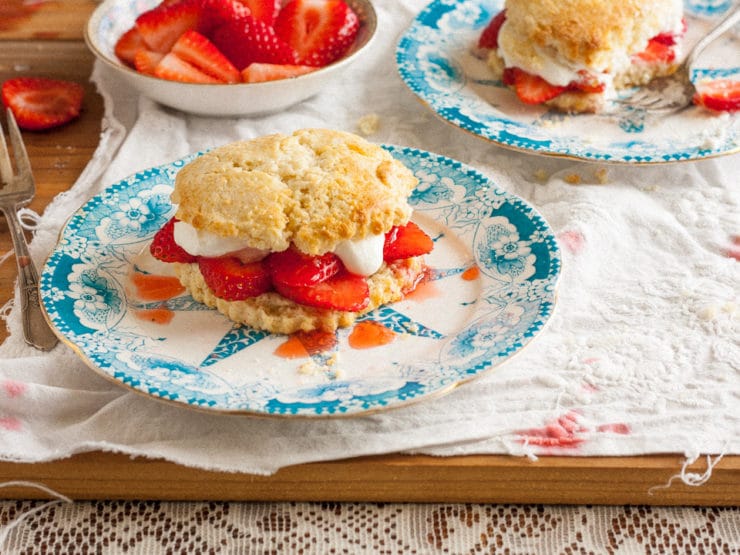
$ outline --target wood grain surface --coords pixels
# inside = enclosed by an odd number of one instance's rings
[[[0,462],[0,482],[22,480],[41,483],[75,499],[262,500],[561,503],[694,505],[736,505],[740,499],[740,456],[727,456],[715,466],[710,481],[694,488],[674,479],[670,488],[659,488],[680,471],[685,458],[678,455],[631,457],[542,457],[536,461],[509,456],[473,456],[438,458],[396,455],[307,464],[284,468],[271,477],[205,471],[179,466],[169,462],[94,452],[58,461],[32,464]],[[41,133],[24,133],[39,191],[30,207],[41,214],[53,197],[72,186],[97,148],[104,105],[89,80],[93,59],[80,38],[83,24],[96,5],[92,0],[71,0],[26,4],[21,0],[2,0],[0,7],[0,81],[19,75],[36,75],[76,80],[87,88],[81,118],[60,129]],[[15,266],[11,259],[0,267],[0,306],[13,297]],[[0,490],[0,495],[7,498],[30,498],[47,497],[38,490],[21,487]],[[6,222],[0,217],[0,256],[11,248]],[[707,467],[703,457],[688,470],[701,475]],[[0,322],[0,343],[8,334]]]

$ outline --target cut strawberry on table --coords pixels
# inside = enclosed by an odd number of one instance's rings
[[[498,46],[498,37],[500,29],[506,19],[506,10],[502,10],[494,17],[484,29],[479,38],[478,45],[479,48],[496,49]]]
[[[246,83],[252,83],[270,81],[284,79],[294,77],[315,71],[318,67],[305,65],[285,64],[252,63],[241,72],[241,80]]]
[[[225,83],[223,81],[207,74],[188,62],[183,60],[173,53],[169,53],[164,56],[154,70],[154,76],[168,80],[192,83],[211,84]]]
[[[240,81],[240,73],[236,68],[221,52],[215,45],[204,36],[196,31],[190,30],[182,34],[172,47],[171,53],[213,77],[228,83],[234,83]]]
[[[168,5],[161,4],[151,10],[145,12],[138,17],[135,25],[149,49],[157,52],[168,53],[180,36],[187,30],[198,29],[201,22],[203,6],[201,0],[183,0],[179,2]]]
[[[321,255],[313,256],[302,253],[292,246],[285,251],[273,253],[268,257],[266,262],[273,280],[289,287],[302,286],[311,286],[327,280],[338,273],[342,267],[340,259],[334,253],[328,253]]]
[[[526,72],[518,68],[507,68],[504,70],[503,81],[505,84],[513,86],[517,95],[522,102],[528,104],[540,104],[556,97],[566,90],[566,87],[553,85],[540,77]]]
[[[343,271],[316,285],[304,287],[290,287],[274,281],[275,288],[281,295],[297,303],[318,308],[344,311],[357,312],[367,307],[369,303],[369,288],[366,278]]]
[[[6,80],[2,86],[1,93],[3,104],[11,110],[20,128],[28,130],[45,130],[65,124],[79,116],[84,95],[84,88],[79,84],[71,81],[34,77],[19,77]]]
[[[281,7],[281,0],[237,0],[248,7],[253,17],[271,26],[274,25],[276,19]]]
[[[393,227],[386,235],[383,250],[383,256],[384,260],[389,261],[414,257],[429,253],[433,248],[434,245],[432,240],[418,225],[413,222],[408,222],[406,225]]]
[[[192,263],[197,261],[197,257],[191,255],[176,243],[174,239],[174,225],[177,221],[177,218],[172,218],[160,228],[154,236],[150,248],[150,252],[154,258],[167,263]]]
[[[280,11],[275,23],[275,29],[278,35],[297,52],[297,63],[304,65],[324,66],[343,56],[352,45],[359,29],[359,19],[353,10],[342,0],[290,0]]]
[[[264,263],[261,261],[244,264],[238,258],[230,257],[207,258],[203,257],[198,260],[200,271],[206,283],[216,296],[228,301],[237,301],[260,295],[273,289],[269,273]]]
[[[252,63],[296,64],[296,53],[289,45],[278,36],[272,27],[250,16],[246,16],[225,24],[215,30],[211,39],[216,46],[238,69],[242,70]]]
[[[135,62],[135,57],[138,51],[147,47],[141,34],[137,27],[132,27],[119,38],[114,47],[114,52],[118,58],[129,65],[133,66]]]
[[[693,103],[715,111],[719,111],[734,112],[740,110],[740,80],[726,78],[700,82],[696,84],[697,91],[693,99]]]

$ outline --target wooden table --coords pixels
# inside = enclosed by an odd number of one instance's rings
[[[264,500],[399,501],[695,505],[736,505],[740,499],[740,456],[726,456],[715,466],[711,480],[700,487],[689,487],[677,479],[670,488],[647,492],[651,486],[665,483],[681,469],[684,458],[678,455],[630,457],[542,457],[538,461],[506,456],[438,457],[391,455],[288,467],[269,477],[205,471],[179,466],[169,462],[94,452],[50,463],[34,464],[0,463],[0,482],[19,480],[39,482],[74,499]],[[54,196],[72,186],[91,157],[98,143],[104,104],[88,80],[94,60],[82,41],[82,26],[96,4],[91,0],[70,0],[25,6],[22,0],[4,0],[0,8],[0,81],[23,74],[71,79],[86,85],[84,112],[78,120],[62,128],[44,133],[24,133],[39,191],[30,207],[40,213]],[[0,267],[0,306],[13,296],[15,265],[9,260]],[[19,488],[2,489],[3,498],[42,498],[47,496],[35,489]],[[0,255],[12,248],[5,221],[0,218]],[[707,463],[702,459],[689,469],[702,474]],[[0,342],[8,333],[0,323]]]

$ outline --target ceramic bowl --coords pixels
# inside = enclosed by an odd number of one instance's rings
[[[164,105],[189,113],[211,116],[241,116],[275,112],[307,99],[342,77],[343,72],[367,50],[375,34],[377,26],[376,14],[369,0],[345,0],[356,12],[360,20],[360,29],[355,43],[347,55],[335,62],[313,72],[292,78],[261,83],[223,84],[204,84],[184,83],[165,80],[139,73],[122,63],[114,54],[114,47],[119,37],[134,24],[136,17],[143,12],[159,4],[161,0],[106,0],[94,10],[85,29],[85,42],[96,57],[119,74],[140,93]]]

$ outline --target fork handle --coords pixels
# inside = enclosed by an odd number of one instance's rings
[[[26,343],[41,350],[47,351],[53,348],[57,343],[58,339],[51,329],[45,317],[40,304],[38,273],[30,256],[23,231],[18,220],[15,208],[0,207],[5,216],[15,252],[15,257],[17,265],[24,336]]]
[[[736,24],[740,19],[740,6],[736,6],[735,9],[730,12],[706,35],[702,39],[698,41],[688,55],[685,62],[686,66],[690,68],[694,63],[700,54],[717,38],[722,35]]]

